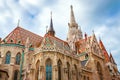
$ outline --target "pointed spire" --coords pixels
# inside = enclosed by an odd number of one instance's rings
[[[55,34],[55,32],[53,26],[52,15],[52,11],[51,13],[51,17],[50,26],[48,32],[49,35],[54,36]]]
[[[20,19],[18,19],[17,27],[19,27]]]
[[[85,42],[87,39],[87,35],[86,31],[84,35],[85,37]]]
[[[71,8],[70,17],[70,23],[67,24],[71,27],[78,27],[78,25],[75,20],[73,8],[72,4],[70,7]]]
[[[74,15],[73,6],[71,4],[71,13],[70,18],[71,16],[70,20],[70,23],[76,23]]]

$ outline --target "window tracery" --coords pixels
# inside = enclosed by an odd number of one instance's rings
[[[47,59],[46,64],[46,80],[52,80],[52,64],[50,59]]]

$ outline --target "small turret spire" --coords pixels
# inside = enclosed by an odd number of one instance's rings
[[[20,19],[18,19],[17,27],[19,27]]]
[[[49,35],[54,36],[55,34],[55,32],[53,26],[52,16],[52,12],[51,11],[51,15],[50,26],[48,32]]]
[[[70,15],[70,23],[67,24],[71,27],[78,27],[78,25],[75,20],[73,8],[72,4],[70,7],[71,8]]]

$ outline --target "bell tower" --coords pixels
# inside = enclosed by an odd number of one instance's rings
[[[81,40],[79,39],[83,39],[83,37],[82,32],[80,26],[79,28],[77,23],[76,23],[73,9],[73,7],[71,4],[70,9],[71,9],[70,12],[70,22],[68,23],[69,29],[68,30],[67,41],[72,50],[75,51],[76,50],[75,46],[75,42]]]
[[[49,29],[47,33],[48,35],[55,36],[55,32],[53,26],[52,16],[52,12],[51,11],[51,16],[50,25]]]

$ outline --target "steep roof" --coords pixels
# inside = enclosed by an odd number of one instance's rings
[[[102,50],[103,51],[106,62],[109,62],[110,61],[108,53],[105,48],[104,44],[103,44],[102,40],[99,40],[99,45]]]
[[[5,39],[2,40],[6,43],[13,43],[18,44],[25,45],[27,37],[28,38],[29,36],[29,42],[32,46],[36,46],[37,45],[41,42],[42,38],[42,37],[36,34],[24,29],[20,27],[16,27]]]
[[[81,39],[74,44],[78,47],[78,51],[79,53],[86,52],[86,50],[88,43],[87,42],[91,41],[91,37],[92,38],[90,35],[89,37],[86,38],[88,39],[84,38],[86,39]]]
[[[67,55],[70,56],[74,57],[75,56],[71,49],[70,48],[67,42],[60,39],[54,36],[53,36],[46,34],[43,38],[43,39],[39,48],[39,50],[43,52],[46,51],[53,51],[62,53]]]

